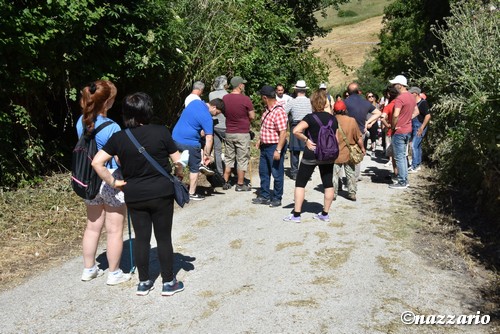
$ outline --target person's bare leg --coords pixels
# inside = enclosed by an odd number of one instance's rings
[[[294,207],[294,211],[298,213],[301,213],[301,209],[304,201],[305,195],[305,188],[301,187],[295,187],[294,196],[294,203],[295,201]]]
[[[239,185],[243,185],[244,184],[245,172],[246,171],[240,170],[238,168],[237,173],[237,182]]]
[[[191,194],[195,194],[196,190],[198,177],[199,173],[194,173],[190,172],[189,177],[190,182],[189,193]]]
[[[105,217],[105,223],[107,243],[107,248],[106,253],[109,266],[109,271],[113,272],[119,269],[119,266],[123,248],[123,231],[126,208],[125,204],[119,207],[113,207],[105,205],[106,216]]]
[[[332,187],[324,189],[324,209],[323,207],[324,212],[328,213],[329,211],[335,195],[334,194],[334,189],[335,188]]]
[[[87,205],[87,226],[84,233],[82,243],[84,263],[84,268],[92,268],[95,264],[95,259],[99,240],[102,228],[104,224],[105,218],[105,214],[104,205]]]

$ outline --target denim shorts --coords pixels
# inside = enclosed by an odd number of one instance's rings
[[[193,146],[181,144],[177,142],[175,142],[175,143],[177,147],[180,152],[187,150],[189,151],[189,158],[188,162],[189,170],[192,173],[199,173],[199,169],[201,162],[201,146]]]

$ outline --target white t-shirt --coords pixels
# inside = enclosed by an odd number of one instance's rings
[[[189,103],[195,100],[201,100],[200,96],[196,95],[198,94],[191,93],[191,94],[187,96],[185,100],[184,105],[186,108],[189,104]]]

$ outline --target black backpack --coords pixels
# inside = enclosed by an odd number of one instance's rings
[[[84,199],[91,200],[95,198],[99,192],[102,181],[90,164],[98,151],[95,137],[97,133],[105,127],[113,123],[111,120],[103,123],[91,132],[90,134],[85,131],[79,139],[72,152],[72,169],[71,181],[72,187],[76,194]]]

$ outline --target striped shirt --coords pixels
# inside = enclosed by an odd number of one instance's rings
[[[262,120],[260,134],[260,139],[261,143],[266,144],[277,144],[279,141],[279,133],[282,131],[286,131],[287,127],[287,117],[285,112],[281,104],[276,103],[270,111],[266,105],[266,110],[262,116]]]
[[[302,120],[306,115],[312,112],[312,106],[309,98],[305,96],[298,96],[294,99],[289,101],[285,106],[285,112],[291,115],[292,122],[298,122]]]

